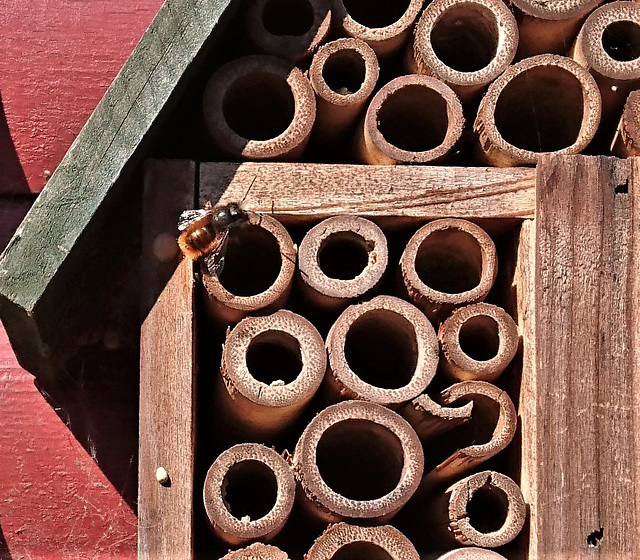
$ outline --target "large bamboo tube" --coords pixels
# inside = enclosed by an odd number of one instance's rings
[[[400,269],[404,285],[410,297],[432,322],[442,321],[454,308],[470,303],[481,301],[485,298],[494,283],[497,273],[497,257],[494,243],[484,230],[471,222],[459,219],[441,219],[430,222],[418,230],[410,240],[403,253],[400,262]]]
[[[388,262],[388,250],[386,237],[380,228],[372,222],[364,218],[356,216],[334,216],[321,222],[309,230],[301,242],[299,250],[300,287],[304,297],[318,307],[327,310],[341,310],[353,300],[370,294],[375,291],[381,281]]]
[[[326,408],[313,419],[304,431],[297,444],[294,456],[294,469],[301,488],[302,504],[316,517],[326,522],[354,519],[382,523],[393,516],[411,497],[419,485],[424,465],[424,457],[419,439],[408,423],[397,414],[380,405],[358,401],[345,401]]]
[[[216,323],[226,325],[235,324],[248,313],[259,311],[263,313],[275,310],[285,305],[290,291],[295,270],[296,249],[286,229],[271,216],[253,213],[249,213],[249,223],[230,233],[227,244],[224,265],[218,274],[211,275],[203,269],[202,278],[206,293],[206,303],[209,313]]]
[[[405,0],[390,2],[386,0],[332,0],[332,16],[335,24],[342,34],[360,39],[368,43],[374,50],[379,57],[388,57],[401,49],[408,39],[413,25],[422,7],[424,0]]]
[[[262,543],[255,543],[243,549],[230,552],[220,560],[289,560],[289,556],[284,552],[276,547],[270,545],[266,545]]]
[[[612,145],[612,150],[614,154],[620,157],[640,156],[640,91],[633,91],[628,97]]]
[[[469,547],[465,548],[461,548],[448,552],[436,559],[438,560],[506,560],[506,558],[500,554],[491,550],[474,547]]]
[[[539,55],[524,60],[512,66],[490,86],[481,103],[473,129],[478,133],[482,160],[500,167],[535,164],[543,153],[576,154],[583,150],[593,138],[600,122],[601,98],[597,84],[588,71],[571,59],[554,55]]]
[[[438,346],[433,326],[420,310],[406,301],[390,296],[378,296],[367,302],[351,306],[344,311],[331,328],[326,340],[330,370],[324,381],[333,399],[355,398],[393,407],[405,403],[423,393],[435,375],[438,362]]]
[[[316,104],[312,87],[301,71],[282,59],[263,55],[250,55],[227,63],[213,74],[206,86],[203,101],[205,125],[216,147],[231,158],[238,159],[263,160],[267,159],[296,160],[301,156],[311,133],[315,118]]]
[[[518,28],[514,17],[502,0],[434,0],[427,7],[420,18],[415,33],[413,47],[410,51],[410,70],[416,73],[432,75],[443,81],[453,89],[463,102],[473,99],[492,81],[504,72],[515,56],[518,43]]]
[[[294,422],[312,398],[322,381],[326,368],[326,353],[322,338],[316,329],[308,320],[287,310],[280,310],[271,316],[245,317],[229,334],[223,348],[220,382],[216,392],[216,405],[219,415],[232,420],[236,430],[249,437],[268,438],[285,429]]]
[[[331,17],[330,0],[252,0],[248,5],[246,18],[249,35],[256,46],[263,52],[281,57],[290,61],[295,64],[311,56],[325,40],[331,27]]]
[[[420,556],[408,538],[395,528],[389,525],[370,527],[366,527],[339,523],[330,526],[316,541],[305,556],[305,560],[345,560],[349,559],[372,560],[420,560]]]
[[[229,544],[236,546],[260,539],[266,541],[277,535],[286,522],[292,509],[295,496],[295,479],[287,462],[275,451],[262,445],[249,443],[237,445],[223,452],[212,465],[206,476],[203,492],[204,505],[212,528],[216,535]]]
[[[519,23],[520,37],[520,45],[517,56],[520,59],[543,53],[566,55],[579,31],[581,25],[588,13],[589,13],[604,0],[565,0],[549,2],[542,2],[538,0],[512,0],[512,4],[517,7],[519,11],[516,15]]]
[[[474,380],[493,381],[499,377],[513,359],[518,349],[519,338],[517,326],[514,321],[502,308],[484,303],[478,303],[458,309],[439,327],[438,336],[442,350],[441,362],[442,370],[452,378],[459,381]]]
[[[462,106],[454,91],[444,83],[432,77],[413,74],[397,78],[386,84],[372,99],[356,137],[356,150],[358,159],[365,163],[383,165],[402,163],[435,163],[442,160],[451,152],[461,136],[464,125]]]
[[[317,113],[314,134],[319,138],[326,140],[336,140],[341,138],[355,123],[363,111],[377,83],[379,75],[379,64],[374,51],[363,41],[353,38],[342,38],[322,46],[314,56],[309,72],[309,78],[317,97]]]

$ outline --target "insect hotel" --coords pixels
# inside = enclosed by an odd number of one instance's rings
[[[62,399],[66,380],[84,376],[98,344],[112,346],[114,358],[101,372],[139,382],[138,558],[442,560],[640,558],[639,427],[640,324],[639,169],[635,158],[640,142],[640,59],[640,4],[633,2],[494,0],[406,0],[393,2],[345,0],[168,0],[12,239],[0,260],[0,314],[20,363]]]

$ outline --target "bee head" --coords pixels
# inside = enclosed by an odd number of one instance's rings
[[[235,224],[245,222],[248,218],[246,212],[241,209],[237,203],[231,203],[219,208],[216,212],[214,218],[215,222],[221,227],[229,227]]]
[[[246,212],[241,209],[237,203],[230,203],[227,207],[231,223],[239,221],[243,221],[246,220],[247,216]]]

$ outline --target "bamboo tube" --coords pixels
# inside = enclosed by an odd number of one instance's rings
[[[295,160],[300,158],[309,138],[315,119],[316,103],[312,87],[300,70],[284,60],[264,55],[250,55],[227,63],[214,73],[206,85],[203,101],[205,126],[217,148],[233,159],[266,160],[270,159]]]
[[[442,350],[441,362],[442,370],[456,381],[476,380],[493,381],[499,377],[513,359],[518,349],[519,338],[517,326],[514,321],[502,308],[484,303],[480,303],[457,309],[439,328],[438,335]]]
[[[422,8],[424,0],[409,0],[402,2],[391,2],[384,0],[332,0],[332,11],[334,22],[340,33],[345,35],[363,40],[371,46],[378,56],[386,58],[399,51],[409,38],[412,27]]]
[[[410,72],[431,75],[440,79],[452,88],[464,103],[473,100],[491,82],[504,72],[514,58],[518,43],[518,28],[513,14],[501,0],[433,0],[423,12],[415,31],[413,46],[410,50]]]
[[[353,38],[342,38],[322,46],[314,56],[309,72],[309,78],[317,97],[317,112],[314,132],[320,139],[331,140],[340,139],[355,123],[362,113],[377,83],[379,75],[379,64],[374,51],[363,41]]]
[[[216,407],[219,415],[232,420],[236,430],[247,436],[268,438],[285,429],[295,421],[314,395],[321,383],[326,369],[326,354],[322,338],[316,329],[308,320],[287,310],[280,310],[271,316],[246,317],[230,333],[223,347],[220,383],[216,395]]]
[[[212,465],[206,475],[203,492],[204,505],[212,529],[216,535],[229,544],[236,546],[260,539],[266,542],[277,535],[287,521],[294,503],[295,493],[295,480],[292,471],[286,461],[274,450],[255,443],[237,445],[223,452]]]
[[[356,135],[356,156],[364,163],[386,165],[401,163],[436,163],[445,158],[452,150],[460,138],[464,125],[462,106],[459,99],[451,88],[439,80],[432,77],[413,74],[399,77],[386,84],[374,97],[369,106]]]
[[[326,343],[329,356],[329,374],[325,378],[325,383],[332,400],[350,398],[368,401],[391,407],[396,407],[416,397],[425,391],[435,374],[438,363],[438,346],[433,326],[419,309],[401,299],[390,296],[378,296],[367,302],[351,306],[342,313],[330,330]]]
[[[408,538],[395,528],[389,525],[370,527],[366,527],[340,523],[329,526],[325,531],[315,542],[303,560],[337,560],[341,559],[396,560],[420,560],[420,556]]]
[[[514,437],[517,426],[517,414],[512,401],[506,393],[494,385],[483,381],[467,381],[452,385],[440,394],[440,401],[447,406],[458,401],[465,403],[473,400],[473,418],[477,420],[472,427],[476,436],[472,438],[475,443],[459,449],[423,477],[420,490],[423,494],[439,485],[473,469],[506,448]],[[480,443],[490,432],[489,440],[484,443]],[[466,430],[465,436],[468,437],[472,430]]]
[[[526,58],[537,54],[550,53],[563,55],[567,54],[587,14],[597,7],[604,0],[565,0],[549,2],[542,2],[538,0],[512,0],[512,4],[518,9],[516,16],[519,24],[520,38],[520,44],[517,55],[518,59]]]
[[[439,557],[437,560],[506,560],[506,558],[500,554],[491,550],[474,547],[466,547],[450,551]]]
[[[424,466],[424,457],[419,439],[408,423],[397,414],[380,405],[358,401],[346,401],[331,406],[320,412],[309,424],[298,441],[294,456],[294,470],[300,486],[303,506],[316,517],[326,522],[355,519],[382,524],[394,515],[409,499],[418,487]]]
[[[467,304],[482,301],[486,296],[494,283],[497,273],[497,256],[494,243],[484,230],[471,222],[459,219],[441,219],[430,222],[418,230],[410,240],[403,253],[400,262],[401,275],[410,298],[427,316],[433,322],[442,321],[454,308]]]
[[[335,216],[321,222],[308,231],[300,244],[299,253],[300,285],[303,296],[317,307],[328,310],[341,310],[353,300],[371,294],[378,286],[386,269],[388,261],[388,250],[386,237],[380,228],[369,220],[356,216]]]
[[[489,163],[501,167],[536,164],[543,152],[566,155],[579,153],[589,144],[597,131],[601,112],[601,97],[595,80],[585,69],[569,58],[552,55],[539,55],[524,60],[512,66],[490,86],[480,104],[474,128],[479,137],[480,158]]]
[[[296,64],[311,56],[325,40],[331,27],[331,17],[330,0],[252,0],[248,6],[246,18],[248,33],[253,42],[262,52],[278,56]]]
[[[616,125],[625,102],[631,90],[637,88],[640,78],[640,3],[625,1],[617,1],[601,6],[590,14],[581,29],[572,51],[572,58],[590,71],[599,86],[602,99],[602,113],[601,126],[607,126],[612,129]]]
[[[505,475],[491,471],[484,471],[472,475],[455,483],[441,496],[433,501],[424,518],[425,530],[433,532],[434,540],[441,545],[461,545],[488,548],[494,548],[506,545],[520,533],[526,519],[526,506],[520,489],[514,481]]]
[[[262,543],[255,543],[247,547],[236,551],[231,551],[220,560],[290,560],[288,555],[276,547],[270,545],[266,545]]]
[[[398,413],[410,423],[418,435],[421,440],[433,438],[462,424],[471,419],[473,408],[473,401],[470,401],[461,406],[451,407],[446,407],[434,401],[429,395],[425,393],[398,409]]]
[[[613,153],[619,157],[627,157],[640,155],[640,91],[633,91],[629,96],[625,105],[622,116],[615,135],[612,146]]]
[[[262,313],[273,311],[285,305],[290,291],[295,270],[296,249],[286,229],[276,220],[268,215],[249,213],[249,223],[233,231],[229,236],[226,251],[224,265],[217,275],[211,275],[203,268],[202,279],[206,292],[206,304],[210,315],[216,323],[226,325],[235,324],[248,313],[260,311]]]

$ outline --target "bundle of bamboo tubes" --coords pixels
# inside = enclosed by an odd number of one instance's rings
[[[508,5],[501,0],[404,0],[400,2],[349,0],[248,0],[241,15],[244,46],[253,53],[229,61],[213,73],[204,91],[204,116],[214,159],[356,162],[374,164],[402,163],[511,166],[535,164],[543,153],[636,154],[638,143],[636,97],[628,95],[640,85],[640,3],[629,1],[575,0],[541,3],[535,0],[514,0]],[[622,118],[623,107],[628,97],[628,107]]]

